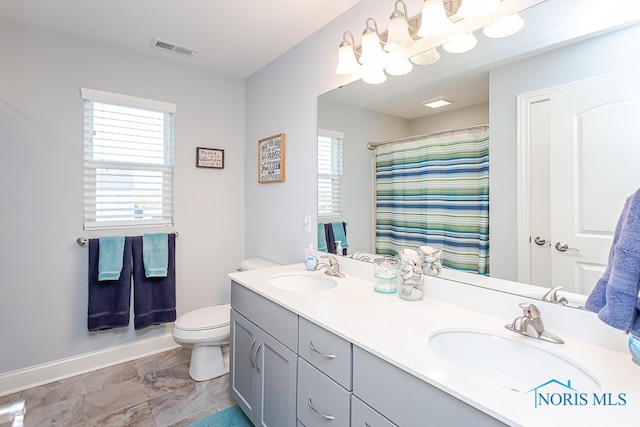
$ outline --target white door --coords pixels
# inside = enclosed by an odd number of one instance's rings
[[[640,72],[595,80],[554,91],[549,95],[549,189],[550,201],[549,208],[550,228],[548,237],[544,236],[551,246],[544,246],[550,253],[551,286],[563,286],[565,290],[582,294],[589,294],[605,269],[615,227],[626,199],[640,187],[640,96]],[[547,215],[536,211],[532,205],[532,215]],[[532,179],[535,167],[532,162]]]

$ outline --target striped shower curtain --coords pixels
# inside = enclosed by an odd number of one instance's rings
[[[486,275],[489,275],[489,143],[488,130],[483,129],[472,131],[456,132],[424,139],[383,145],[376,148],[376,253],[394,255],[401,249],[426,245],[442,249],[441,261],[445,267]]]

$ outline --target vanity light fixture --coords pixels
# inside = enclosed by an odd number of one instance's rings
[[[431,99],[422,102],[426,107],[433,108],[433,109],[438,108],[452,104],[452,101],[447,99],[443,96]]]
[[[387,42],[385,43],[384,50],[388,52],[393,52],[411,47],[415,42],[410,33],[409,26],[406,15],[407,15],[407,11],[406,4],[401,0],[397,0],[395,4],[394,11],[390,17]]]
[[[403,0],[396,0],[386,33],[380,34],[375,18],[367,18],[361,46],[356,47],[353,34],[348,31],[343,34],[343,39],[339,47],[338,63],[335,73],[360,77],[369,84],[378,84],[387,80],[387,74],[395,76],[409,73],[413,68],[412,64],[421,65],[433,64],[440,59],[439,47],[450,53],[462,53],[473,49],[478,42],[473,33],[481,28],[488,38],[506,37],[519,31],[524,26],[524,21],[517,13],[548,0],[423,0],[422,13],[409,20],[407,16],[407,6]],[[452,8],[459,4],[457,9],[446,12],[445,3]]]

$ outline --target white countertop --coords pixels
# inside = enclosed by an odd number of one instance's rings
[[[555,330],[552,323],[545,322],[546,329],[566,340],[564,345],[545,342],[507,331],[503,326],[518,315],[517,304],[512,318],[495,317],[479,310],[475,311],[428,297],[416,302],[403,301],[395,294],[385,295],[374,292],[372,282],[351,274],[343,279],[337,279],[338,285],[331,289],[318,292],[298,292],[282,290],[270,285],[267,279],[275,274],[304,271],[303,263],[230,274],[231,279],[303,317],[325,328],[407,372],[510,425],[541,426],[606,426],[636,426],[640,424],[640,366],[634,365],[628,352],[616,351],[562,335]],[[582,367],[600,382],[600,390],[577,390],[587,393],[587,404],[568,406],[534,406],[534,393],[526,392],[543,384],[532,384],[517,392],[459,369],[442,358],[429,346],[429,337],[435,332],[451,328],[479,330],[518,340],[571,360]],[[624,405],[594,405],[592,395],[595,391],[599,397],[611,393],[611,403],[622,403],[618,395],[623,393]],[[445,286],[451,282],[439,280],[425,284],[432,287]],[[495,291],[485,290],[486,295],[481,298],[491,298]],[[571,309],[567,309],[566,321],[571,322]],[[527,361],[522,359],[522,369],[527,370]],[[580,328],[586,326],[577,322],[573,327]],[[554,378],[564,382],[572,378]],[[551,393],[563,391],[552,388]],[[480,291],[475,289],[475,299]]]

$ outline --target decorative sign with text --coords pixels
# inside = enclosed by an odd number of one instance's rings
[[[278,134],[258,141],[258,183],[285,182],[285,134]]]
[[[201,147],[197,147],[197,156],[196,165],[197,167],[212,168],[224,168],[224,150],[220,149],[205,148]]]

